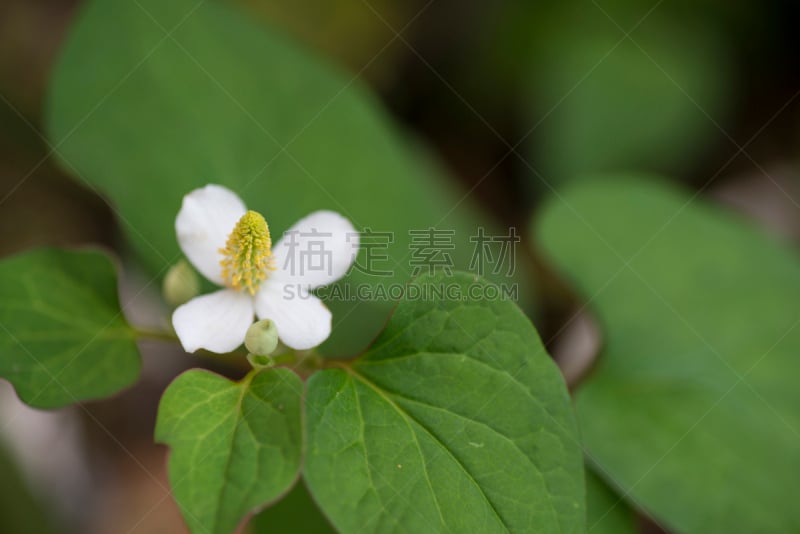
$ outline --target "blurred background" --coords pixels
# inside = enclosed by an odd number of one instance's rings
[[[527,227],[539,200],[568,181],[588,179],[599,170],[634,170],[658,173],[742,211],[773,233],[793,242],[800,236],[800,211],[792,198],[800,198],[796,153],[800,123],[799,4],[788,0],[723,2],[719,0],[607,1],[335,0],[236,0],[242,9],[264,24],[279,28],[369,84],[401,125],[435,151],[462,187],[504,226]],[[151,443],[158,397],[172,377],[198,361],[155,344],[145,347],[145,373],[139,385],[108,401],[47,413],[22,407],[7,382],[0,386],[0,532],[183,532],[184,526],[167,490],[165,448]],[[107,203],[58,169],[41,134],[47,79],[80,1],[73,0],[0,0],[0,256],[38,245],[98,244],[118,248],[118,231]],[[537,324],[545,340],[560,329],[570,304],[545,281],[540,294],[542,318]],[[309,499],[301,487],[288,500],[252,525],[253,531],[275,531]],[[324,520],[302,513],[303,531],[327,531]],[[587,335],[578,327],[566,335]],[[642,529],[655,529],[642,518]],[[145,299],[140,314],[147,316]]]

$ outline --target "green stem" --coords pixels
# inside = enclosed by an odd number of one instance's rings
[[[164,341],[177,342],[178,340],[177,336],[174,333],[165,331],[157,331],[149,330],[138,328],[134,328],[134,332],[135,336],[139,338],[160,340]]]
[[[275,356],[271,358],[275,365],[286,365],[290,367],[294,366],[298,362],[297,355],[295,351],[288,351],[288,352]]]

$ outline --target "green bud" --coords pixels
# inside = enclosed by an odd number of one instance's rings
[[[168,270],[163,282],[163,294],[166,301],[171,305],[176,307],[187,302],[199,294],[200,288],[200,282],[198,276],[188,263],[184,260],[181,260]]]
[[[268,319],[264,319],[254,323],[249,328],[246,334],[245,341],[245,346],[250,353],[257,356],[268,356],[272,354],[278,346],[278,336],[277,329],[272,321]]]

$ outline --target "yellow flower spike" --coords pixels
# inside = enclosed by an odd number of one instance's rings
[[[263,216],[257,212],[249,210],[239,220],[229,236],[225,247],[218,251],[224,256],[220,263],[222,267],[222,277],[226,284],[237,290],[245,288],[251,295],[255,294],[260,283],[267,278],[267,270],[274,270],[271,248],[271,239],[268,226]]]

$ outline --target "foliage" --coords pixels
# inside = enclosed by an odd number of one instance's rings
[[[186,372],[164,393],[155,438],[171,446],[170,477],[175,495],[193,532],[229,533],[243,516],[288,490],[298,472],[302,450],[306,450],[304,477],[321,509],[341,532],[416,530],[444,532],[478,527],[483,531],[540,529],[549,532],[582,532],[584,525],[582,460],[570,403],[561,377],[525,316],[510,301],[402,301],[386,328],[368,352],[351,363],[341,363],[311,375],[305,396],[304,417],[300,415],[301,384],[297,375],[283,368],[254,371],[238,384],[200,370]],[[413,287],[432,288],[447,282],[465,289],[479,281],[466,273],[454,277],[422,277]],[[300,442],[301,419],[306,419],[306,445]]]
[[[238,348],[220,359],[254,366],[245,376],[190,369],[176,377],[159,402],[154,441],[168,446],[171,491],[192,533],[224,534],[238,530],[253,517],[252,532],[635,532],[643,514],[673,532],[800,532],[800,513],[793,500],[800,491],[800,394],[798,376],[800,265],[795,252],[730,214],[649,174],[620,174],[619,169],[678,170],[708,149],[732,100],[727,44],[711,27],[710,3],[689,23],[679,16],[696,7],[684,1],[655,16],[634,1],[607,8],[563,3],[507,3],[509,36],[496,46],[521,48],[516,72],[494,72],[499,81],[516,76],[528,108],[518,112],[540,130],[533,155],[553,193],[535,219],[528,244],[595,315],[604,343],[593,368],[570,394],[529,317],[532,273],[521,256],[515,273],[474,275],[475,233],[494,226],[395,123],[361,82],[221,1],[92,0],[82,7],[52,76],[46,121],[49,140],[63,168],[110,202],[130,247],[130,262],[158,280],[179,262],[174,220],[185,194],[210,182],[225,185],[266,216],[275,238],[306,213],[322,209],[339,211],[363,233],[357,265],[343,282],[316,291],[333,310],[333,336],[316,350]],[[33,407],[54,408],[112,396],[138,380],[141,363],[136,341],[148,338],[176,341],[173,331],[147,331],[130,325],[118,296],[119,268],[100,251],[41,248],[0,260],[0,376],[12,383],[20,399]],[[452,229],[448,268],[410,268],[414,230]],[[16,531],[19,513],[40,515],[12,466],[0,455],[0,470],[8,481],[2,508]],[[366,266],[371,232],[391,234],[378,275]],[[498,282],[518,284],[522,309],[498,292]],[[194,283],[166,300],[174,305],[198,293]],[[228,324],[202,312],[209,333]],[[365,51],[341,46],[340,53],[354,61]],[[532,33],[531,22],[541,16],[550,30]],[[48,530],[47,520],[33,520],[28,530]],[[372,291],[369,299],[347,293],[358,287]],[[283,19],[284,5],[263,10]],[[308,18],[290,24],[305,32]]]
[[[546,353],[530,323],[514,305],[506,301],[453,301],[444,299],[432,302],[403,301],[371,349],[351,365],[320,371],[309,380],[307,398],[308,454],[304,471],[313,495],[341,531],[462,531],[474,529],[484,532],[520,531],[577,532],[584,530],[583,484],[580,451],[569,402],[560,374]],[[476,280],[465,273],[453,278],[421,279],[413,285],[457,283],[465,290]]]
[[[299,471],[302,451],[301,416],[302,383],[297,375],[286,369],[272,369],[263,371],[253,371],[240,382],[235,383],[217,375],[199,370],[191,370],[178,377],[165,392],[161,402],[155,432],[155,440],[169,445],[171,449],[169,472],[173,492],[192,531],[216,533],[232,532],[245,514],[278,497],[292,486]]]
[[[800,425],[800,391],[794,382],[800,369],[796,354],[800,339],[798,304],[800,297],[800,263],[795,253],[732,216],[670,187],[637,178],[602,180],[596,184],[574,187],[549,204],[539,220],[540,244],[554,263],[585,296],[599,317],[606,344],[593,372],[576,393],[576,410],[589,457],[628,495],[666,525],[680,532],[788,532],[800,529],[800,513],[792,497],[800,490],[798,432]]]
[[[0,338],[0,375],[11,382],[22,400],[33,407],[52,408],[111,395],[136,381],[141,365],[135,341],[135,332],[124,319],[118,300],[116,268],[104,254],[94,251],[71,252],[52,249],[39,249],[0,261]]]

